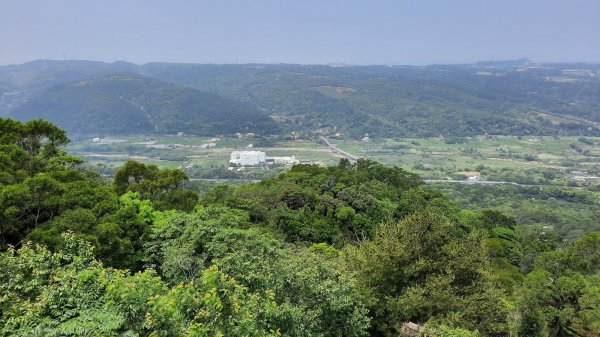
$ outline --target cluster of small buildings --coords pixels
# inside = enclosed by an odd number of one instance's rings
[[[293,165],[299,163],[295,156],[271,157],[267,157],[265,152],[261,151],[233,151],[230,156],[229,162],[230,166],[246,166],[275,165]]]

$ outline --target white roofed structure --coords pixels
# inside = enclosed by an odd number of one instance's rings
[[[230,159],[229,163],[233,165],[246,166],[254,166],[266,163],[266,156],[265,152],[259,151],[233,151],[230,156]]]

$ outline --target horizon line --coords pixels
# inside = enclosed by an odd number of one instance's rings
[[[188,62],[166,61],[152,61],[139,63],[123,60],[110,61],[87,59],[64,59],[42,58],[25,61],[21,63],[16,63],[0,64],[0,67],[19,66],[31,63],[44,61],[57,62],[94,62],[107,64],[126,63],[138,66],[142,66],[155,63],[179,64],[194,65],[289,65],[312,66],[333,66],[358,67],[380,66],[397,67],[407,66],[412,67],[437,66],[442,65],[454,66],[463,65],[475,65],[479,63],[492,62],[498,62],[517,61],[527,59],[527,57],[518,57],[520,58],[508,59],[506,58],[481,60],[468,62],[440,62],[421,64],[399,63],[356,63],[336,62],[316,63],[276,62],[225,62],[221,63],[209,62]],[[600,60],[592,61],[586,61],[529,61],[533,64],[577,64],[600,65]]]

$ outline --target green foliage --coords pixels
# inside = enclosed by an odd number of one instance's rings
[[[449,322],[464,327],[478,330],[487,335],[505,335],[507,330],[506,316],[508,309],[502,302],[504,294],[487,280],[486,272],[488,268],[485,252],[480,244],[481,234],[477,232],[465,233],[448,218],[430,209],[425,209],[399,222],[382,225],[373,239],[362,242],[359,247],[346,249],[346,267],[357,273],[358,288],[374,314],[374,325],[376,329],[387,336],[394,335],[397,322],[413,321],[423,322],[433,319]]]
[[[256,184],[242,186],[232,191],[223,187],[205,196],[201,203],[205,204],[216,202],[248,211],[252,221],[265,224],[284,235],[288,241],[328,242],[340,245],[345,242],[359,240],[372,236],[380,222],[390,219],[398,219],[413,211],[398,205],[406,193],[422,184],[422,179],[397,167],[386,167],[370,160],[359,159],[354,165],[342,160],[338,166],[325,168],[314,165],[295,165],[289,172]]]
[[[245,287],[218,271],[217,267],[211,267],[203,272],[199,284],[190,283],[177,285],[164,295],[157,295],[150,298],[148,303],[152,311],[146,315],[146,321],[152,331],[151,336],[231,336],[272,337],[281,335],[278,330],[268,322],[268,317],[272,316],[277,309],[277,305],[274,301],[274,294],[269,291],[262,294],[249,293]]]
[[[454,328],[444,325],[436,326],[432,326],[426,325],[425,329],[425,333],[432,336],[439,337],[478,337],[479,334],[476,330],[475,332],[464,329],[458,328]]]
[[[42,243],[54,251],[65,246],[60,234],[68,231],[94,245],[96,257],[115,267],[139,268],[141,260],[141,243],[153,220],[151,203],[140,200],[139,194],[126,194],[118,198],[98,175],[82,169],[80,159],[67,154],[58,147],[68,141],[63,131],[45,121],[37,120],[23,123],[0,118],[0,126],[4,132],[0,149],[0,165],[3,182],[0,186],[0,248],[9,244],[20,245],[27,240]],[[182,172],[175,170],[161,171],[155,168],[153,178],[142,181],[142,192],[157,199],[156,206],[160,208],[180,208],[191,210],[196,205],[197,195],[180,189],[185,176]]]
[[[148,232],[154,217],[153,210],[150,202],[139,199],[139,195],[129,192],[117,200],[115,196],[107,192],[110,199],[104,201],[100,209],[94,207],[86,208],[77,208],[65,210],[51,220],[41,224],[34,229],[25,238],[43,244],[52,249],[58,249],[65,246],[60,234],[66,232],[71,232],[78,237],[87,241],[95,246],[96,257],[112,267],[139,269],[142,258],[141,253],[141,242]]]
[[[119,312],[106,308],[100,299],[103,294],[103,280],[119,277],[118,272],[110,270],[103,272],[101,265],[94,260],[91,246],[67,236],[65,250],[53,254],[43,247],[27,245],[17,251],[11,249],[0,256],[0,290],[1,298],[0,333],[4,336],[55,336],[112,335],[124,328],[125,318]]]
[[[128,161],[116,174],[111,187],[100,176],[80,168],[81,160],[59,149],[67,140],[63,132],[45,121],[23,123],[0,119],[0,219],[0,336],[312,336],[329,337],[396,336],[404,322],[426,323],[426,334],[440,336],[597,336],[600,331],[600,233],[590,231],[561,247],[555,233],[544,228],[517,225],[517,221],[495,210],[465,211],[450,202],[438,191],[422,187],[422,179],[397,167],[387,167],[370,160],[340,161],[338,166],[295,165],[289,172],[258,183],[234,187],[221,185],[206,193],[199,205],[196,194],[184,188],[188,177],[180,170],[159,170],[156,166]],[[537,193],[590,205],[596,200],[586,192],[545,189]]]
[[[600,297],[598,291],[600,284],[600,279],[597,261],[600,254],[600,232],[590,232],[566,248],[540,254],[536,262],[535,269],[526,276],[521,291],[521,308],[522,316],[521,329],[528,331],[538,329],[537,325],[542,324],[547,327],[548,333],[552,336],[568,335],[573,333],[584,336],[598,334],[600,330]]]
[[[165,210],[174,209],[186,211],[192,211],[198,200],[198,194],[188,189],[185,189],[185,183],[189,180],[186,174],[182,170],[176,169],[165,169],[161,170],[155,165],[148,165],[134,161],[127,161],[115,174],[112,186],[115,191],[118,195],[122,195],[127,192],[135,192],[140,194],[143,199],[151,200],[155,209],[160,210]]]
[[[518,336],[537,337],[546,337],[547,335],[546,323],[542,314],[539,309],[530,309],[524,310],[521,314],[521,320],[518,329],[517,334]]]
[[[233,336],[278,336],[280,331],[267,320],[278,309],[272,292],[250,293],[246,288],[213,267],[203,271],[200,281],[175,286],[169,289],[151,270],[131,275],[126,272],[103,267],[94,257],[91,246],[67,234],[65,249],[55,254],[40,246],[26,245],[17,251],[11,249],[0,256],[0,335],[5,336]]]
[[[198,278],[205,267],[214,265],[253,291],[261,293],[272,290],[276,293],[275,300],[279,305],[278,310],[271,318],[281,329],[282,334],[288,336],[364,336],[369,325],[364,306],[360,303],[355,293],[347,285],[354,281],[335,268],[335,263],[330,254],[322,256],[319,249],[291,251],[270,235],[255,229],[240,229],[248,225],[248,213],[229,209],[224,207],[210,206],[206,208],[198,208],[197,213],[185,215],[180,213],[167,217],[148,242],[146,254],[164,277],[174,283],[191,281]]]
[[[600,231],[600,225],[597,220],[600,210],[597,193],[585,189],[545,186],[543,188],[535,187],[505,185],[492,187],[483,185],[467,184],[435,184],[436,188],[441,189],[448,198],[458,203],[463,207],[474,209],[493,209],[500,213],[513,216],[519,226],[517,231],[529,232],[532,236],[522,242],[527,245],[534,244],[545,245],[547,249],[553,249],[558,244],[567,245],[588,231]]]
[[[64,156],[66,155],[59,147],[69,142],[64,131],[44,120],[38,119],[31,120],[26,123],[22,123],[10,119],[0,118],[0,145],[3,151],[3,155],[0,159],[3,164],[3,170],[12,167],[8,174],[15,174],[15,171],[25,170],[29,177],[43,171],[50,158],[57,156]]]

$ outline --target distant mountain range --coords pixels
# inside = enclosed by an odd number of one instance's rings
[[[265,135],[288,131],[337,133],[344,137],[360,138],[367,133],[372,137],[469,136],[482,134],[545,135],[600,135],[600,65],[543,65],[519,62],[514,64],[486,62],[473,65],[412,67],[370,66],[251,65],[209,65],[154,63],[139,65],[124,62],[108,63],[85,61],[35,61],[21,65],[0,67],[0,114],[25,120],[38,117],[49,119],[73,133],[172,133],[180,131],[202,135],[229,134],[239,132],[253,132]]]

